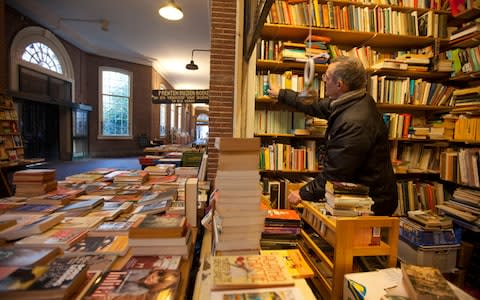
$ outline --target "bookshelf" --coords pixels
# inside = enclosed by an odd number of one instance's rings
[[[24,158],[24,150],[22,138],[18,123],[18,115],[14,105],[13,99],[11,97],[0,95],[0,164],[7,164],[20,161]]]
[[[425,209],[433,207],[423,207],[416,191],[435,196],[435,200],[442,201],[444,190],[450,193],[459,185],[465,186],[460,177],[460,155],[452,157],[446,152],[477,151],[468,156],[462,155],[463,173],[467,167],[470,179],[480,173],[472,157],[480,153],[479,141],[476,137],[453,134],[466,130],[457,128],[456,118],[462,115],[469,119],[479,119],[480,107],[476,106],[458,113],[455,104],[453,89],[479,86],[480,80],[480,33],[475,32],[451,41],[445,28],[453,26],[458,27],[480,16],[480,8],[469,9],[454,17],[447,11],[448,1],[442,1],[441,6],[423,7],[408,7],[408,2],[404,1],[402,6],[346,1],[313,1],[313,9],[309,7],[309,1],[279,1],[275,2],[263,28],[257,50],[256,70],[257,74],[256,108],[289,110],[264,94],[266,79],[274,73],[283,76],[288,72],[298,76],[297,90],[302,91],[303,73],[305,63],[299,59],[282,60],[282,43],[304,43],[309,34],[331,38],[328,44],[334,46],[348,55],[355,55],[363,61],[370,78],[368,89],[370,93],[377,90],[377,107],[381,113],[393,115],[397,118],[408,114],[411,118],[409,123],[402,124],[406,129],[390,137],[392,159],[399,167],[396,175],[399,189],[399,199],[407,204],[410,197],[416,197],[419,207]],[[383,54],[416,53],[430,48],[431,55],[429,67],[422,71],[376,69],[372,66],[382,58],[387,58]],[[451,96],[443,98],[433,90],[432,95],[429,91],[420,101],[414,97],[393,98],[381,97],[379,91],[382,77],[393,81],[400,86],[407,86],[422,90],[428,88],[418,84],[430,83],[428,89],[435,85]],[[451,58],[446,52],[459,48],[463,50],[469,48],[470,58],[456,58],[462,68],[465,63],[476,64],[470,69],[463,69],[459,72],[437,71],[441,59]],[[402,24],[402,18],[412,18],[418,32],[405,30],[391,23],[386,27],[387,14],[397,12],[400,17],[397,23]],[[426,127],[443,127],[444,134],[419,136],[411,133],[409,128]],[[409,157],[402,152],[417,152],[416,159],[424,168],[402,166],[401,158]],[[315,87],[322,96],[321,74],[327,70],[328,64],[315,64]],[[334,286],[326,277],[320,277],[317,284],[334,294]],[[419,21],[422,15],[433,18],[433,23],[426,18],[428,27],[425,34]],[[349,20],[352,6],[358,13],[353,26]],[[306,254],[317,253],[322,261],[329,260],[317,248]],[[337,263],[331,260],[325,267],[334,272]],[[308,15],[313,11],[313,26],[309,28]],[[393,132],[399,132],[398,122],[391,127]],[[404,205],[400,215],[405,214],[410,207]],[[307,243],[309,234],[303,234]],[[479,190],[480,184],[471,186]],[[453,116],[449,121],[444,116]],[[333,47],[327,47],[330,54]],[[323,298],[331,298],[328,293]],[[372,10],[375,14],[372,20]],[[444,125],[438,125],[442,120]],[[472,166],[476,172],[471,172]]]
[[[303,201],[302,204],[303,208],[302,219],[325,241],[333,248],[333,256],[325,251],[303,230],[301,234],[308,248],[312,250],[315,256],[310,255],[305,248],[300,247],[300,249],[316,274],[312,281],[313,284],[321,294],[324,299],[342,299],[344,275],[354,271],[353,261],[354,257],[365,256],[387,256],[388,267],[395,267],[397,262],[397,248],[399,233],[399,219],[395,217],[368,216],[358,217],[338,217],[336,218],[324,215],[314,203]],[[320,271],[317,264],[312,261],[317,258],[322,261],[326,267],[332,274],[331,278]],[[377,242],[373,241],[377,238],[371,233],[380,229],[388,232],[388,236],[385,240],[381,240],[379,235]]]

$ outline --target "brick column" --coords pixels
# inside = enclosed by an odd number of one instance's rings
[[[218,152],[214,147],[214,141],[216,137],[229,137],[233,136],[234,79],[235,65],[235,38],[237,7],[236,1],[228,0],[211,0],[211,47],[210,70],[209,113],[208,170],[208,180],[213,181],[215,177],[218,163]]]

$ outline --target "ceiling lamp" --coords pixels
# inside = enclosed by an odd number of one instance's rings
[[[159,10],[159,15],[168,20],[176,21],[182,19],[183,17],[183,12],[180,6],[176,4],[174,0],[168,0]]]
[[[198,51],[202,51],[206,52],[207,51],[211,51],[208,49],[193,49],[192,52],[191,56],[191,60],[190,63],[185,66],[187,70],[198,70],[198,68],[199,68],[197,64],[195,64],[193,58],[194,52]]]

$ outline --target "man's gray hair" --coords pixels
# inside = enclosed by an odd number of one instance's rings
[[[347,86],[350,91],[360,89],[366,87],[367,81],[366,71],[362,63],[358,58],[345,56],[340,56],[331,60],[330,64],[335,63],[335,67],[332,74],[337,80],[342,80]]]

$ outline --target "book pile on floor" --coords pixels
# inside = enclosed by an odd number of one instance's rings
[[[0,199],[0,260],[0,299],[84,299],[111,299],[115,298],[142,299],[174,299],[180,284],[180,262],[191,256],[197,233],[192,227],[185,210],[189,206],[197,207],[196,180],[192,188],[185,186],[191,178],[185,178],[177,174],[163,175],[169,179],[162,178],[150,183],[148,172],[136,170],[98,169],[70,176],[59,183],[55,190],[22,197],[17,196]],[[47,182],[55,179],[55,170],[38,169],[28,172],[21,171],[14,176],[21,195],[25,195],[22,189],[22,182]],[[172,206],[173,202],[189,202],[193,203]]]
[[[325,208],[332,216],[343,216],[348,217],[364,215],[373,215],[371,208],[373,201],[368,194],[369,190],[368,186],[357,183],[334,181],[327,181],[325,187],[325,200],[326,198]]]
[[[219,151],[219,157],[218,168],[215,183],[215,191],[212,198],[214,202],[213,223],[213,229],[214,243],[212,253],[226,255],[235,251],[246,251],[257,254],[260,249],[260,240],[264,225],[266,211],[260,207],[261,197],[260,176],[258,171],[259,151],[260,147],[259,139],[252,138],[248,139],[224,138],[217,138],[216,147]]]

